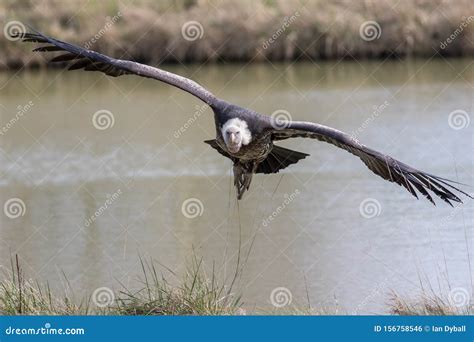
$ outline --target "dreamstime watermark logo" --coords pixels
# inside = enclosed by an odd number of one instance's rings
[[[97,307],[104,308],[113,304],[115,299],[115,297],[114,293],[110,288],[106,287],[100,287],[96,289],[95,289],[92,295],[92,300],[93,302]]]
[[[4,213],[7,217],[11,219],[15,219],[21,216],[24,216],[26,212],[26,206],[24,202],[24,201],[19,198],[9,198],[4,204]]]
[[[0,128],[0,135],[4,135],[30,110],[34,105],[33,101],[29,101],[27,104],[23,105],[18,105],[17,107],[17,111],[14,117],[13,117],[5,124]]]
[[[90,49],[99,39],[101,39],[106,32],[122,17],[122,13],[118,10],[117,14],[112,17],[108,17],[106,18],[106,22],[104,26],[88,41],[84,44],[84,48],[86,49]]]
[[[362,217],[369,219],[373,218],[380,215],[382,209],[381,205],[379,201],[373,198],[368,198],[366,199],[365,199],[361,202],[359,207],[359,211]]]
[[[204,29],[201,23],[197,21],[187,21],[182,25],[181,29],[181,33],[184,39],[188,41],[194,41],[202,38],[204,34]]]
[[[195,105],[195,110],[193,116],[188,119],[179,129],[175,131],[173,135],[177,139],[190,127],[205,111],[208,106],[205,104],[201,105]]]
[[[464,288],[460,287],[456,287],[456,288],[451,289],[448,295],[448,299],[450,304],[458,308],[462,307],[467,306],[470,300],[470,296],[468,290]]]
[[[372,41],[380,38],[382,31],[382,30],[378,22],[374,21],[366,21],[360,25],[359,30],[359,34],[362,39],[366,41]]]
[[[384,101],[381,105],[376,106],[378,105],[373,106],[373,110],[370,116],[367,118],[365,120],[358,128],[351,133],[351,135],[354,139],[358,139],[359,134],[363,132],[369,125],[383,113],[390,104],[388,101]]]
[[[278,109],[271,114],[271,123],[272,127],[278,130],[280,130],[284,129],[288,127],[292,119],[291,114],[286,110],[282,109]]]
[[[274,289],[273,289],[270,295],[270,301],[272,305],[278,308],[281,308],[291,304],[292,300],[292,294],[290,290],[288,288],[284,287],[278,287]]]
[[[6,39],[12,41],[17,41],[21,39],[22,38],[21,33],[25,32],[26,31],[26,27],[25,26],[22,22],[14,20],[15,21],[9,21],[9,22],[5,24],[3,32]]]
[[[43,326],[35,327],[35,324],[29,324],[28,328],[22,327],[23,328],[12,326],[8,326],[5,330],[5,334],[8,335],[18,336],[47,335],[84,335],[86,331],[84,328],[60,328],[52,327],[51,323],[47,322]]]
[[[464,30],[470,23],[474,22],[474,16],[472,15],[468,17],[469,18],[464,17],[457,29],[444,41],[440,43],[440,48],[443,50],[450,44],[460,35],[461,35]]]
[[[182,203],[181,210],[183,215],[187,218],[193,219],[199,216],[202,216],[204,212],[204,208],[203,204],[199,199],[195,198],[188,198]]]
[[[271,37],[263,42],[262,47],[264,50],[266,49],[272,44],[290,27],[297,19],[300,15],[301,14],[297,11],[296,11],[290,16],[285,17],[281,26],[275,31]]]
[[[262,226],[266,227],[285,209],[289,204],[295,200],[295,199],[300,193],[299,189],[296,189],[293,193],[284,195],[285,198],[283,202],[266,218],[262,221]]]
[[[466,111],[459,109],[451,112],[448,117],[448,123],[451,128],[455,130],[460,130],[466,128],[470,125],[470,117],[469,115]]]
[[[93,117],[92,118],[92,122],[94,127],[99,130],[105,130],[114,126],[115,121],[113,113],[108,110],[102,109],[94,113]]]
[[[118,199],[122,193],[121,189],[118,189],[117,191],[110,195],[110,194],[107,195],[107,199],[105,201],[84,223],[85,227],[89,227],[92,223],[96,221],[96,219],[100,216]]]

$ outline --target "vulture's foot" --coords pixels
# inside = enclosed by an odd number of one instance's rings
[[[245,165],[239,163],[235,163],[233,168],[234,178],[234,185],[237,191],[237,198],[238,200],[242,199],[244,193],[249,189],[254,171],[254,167],[249,168]]]

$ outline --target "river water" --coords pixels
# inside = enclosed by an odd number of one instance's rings
[[[133,77],[107,78],[95,73],[50,71],[0,74],[0,109],[2,130],[0,134],[0,198],[4,211],[0,217],[0,266],[8,268],[11,256],[18,254],[27,276],[48,282],[55,288],[64,287],[63,271],[76,292],[91,292],[102,285],[119,290],[119,282],[133,288],[140,273],[140,256],[182,274],[194,255],[202,259],[208,275],[214,266],[219,278],[229,280],[235,269],[240,239],[242,273],[235,290],[243,293],[244,308],[272,312],[271,291],[284,286],[294,308],[311,306],[317,312],[365,314],[387,313],[391,290],[413,298],[428,289],[447,295],[450,286],[471,289],[469,254],[473,247],[473,200],[454,208],[437,200],[437,207],[372,174],[360,160],[336,147],[312,140],[294,139],[279,144],[312,155],[277,175],[255,176],[249,193],[237,204],[231,182],[231,163],[201,141],[215,137],[212,112],[192,96],[155,81]],[[224,99],[268,115],[279,110],[295,119],[322,123],[353,134],[365,144],[422,170],[464,183],[473,184],[474,123],[468,122],[473,112],[474,67],[471,60],[426,60],[361,62],[351,61],[318,63],[187,66],[167,66],[167,70],[191,77]]]

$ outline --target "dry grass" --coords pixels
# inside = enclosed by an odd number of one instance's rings
[[[240,303],[240,296],[234,296],[229,289],[224,286],[218,285],[214,271],[209,279],[202,270],[202,261],[194,259],[181,284],[176,287],[171,286],[166,279],[158,274],[153,263],[142,263],[143,277],[142,287],[138,290],[131,291],[131,290],[124,288],[120,293],[115,310],[116,314],[131,315],[224,315],[235,314],[238,310]]]
[[[90,294],[78,300],[68,283],[62,294],[52,291],[47,284],[43,284],[25,277],[16,257],[12,262],[11,269],[6,278],[0,282],[0,315],[234,315],[247,313],[242,308],[241,296],[234,294],[232,288],[219,284],[214,271],[208,276],[204,273],[201,260],[194,258],[185,274],[178,285],[172,286],[164,276],[158,273],[153,262],[141,262],[143,272],[137,288],[132,290],[122,285],[122,290],[116,292],[113,304],[103,308],[97,306]],[[471,303],[461,307],[454,306],[447,297],[442,297],[434,293],[424,293],[415,299],[392,292],[389,304],[390,313],[396,315],[474,315],[474,308]],[[272,310],[254,310],[251,314],[292,315],[333,315],[342,314],[338,310],[322,308],[314,309],[309,306],[305,308],[292,307]],[[173,276],[177,277],[172,270],[168,270]]]
[[[165,277],[158,274],[153,263],[141,262],[143,273],[138,288],[133,290],[125,288],[115,294],[113,303],[105,307],[98,306],[94,303],[93,296],[89,295],[77,300],[72,289],[68,284],[63,294],[54,293],[49,286],[30,279],[26,278],[16,257],[11,266],[11,272],[8,272],[6,279],[0,281],[0,315],[163,315],[226,315],[239,313],[240,297],[233,294],[231,288],[219,284],[214,273],[208,278],[203,270],[201,260],[193,259],[192,263],[181,282],[176,286],[171,286]]]
[[[170,1],[91,1],[87,2],[51,0],[36,1],[30,0],[0,2],[0,20],[5,23],[14,20],[18,20],[63,40],[84,44],[105,27],[106,21],[121,12],[121,17],[93,44],[92,48],[111,55],[152,64],[168,62],[249,61],[311,59],[315,60],[351,56],[357,58],[381,58],[393,54],[400,56],[432,56],[435,50],[440,50],[441,54],[451,56],[474,55],[474,20],[470,22],[444,50],[439,45],[459,28],[461,23],[474,14],[474,6],[472,0],[401,0],[395,7],[392,0],[336,1],[312,0],[304,2],[296,0],[238,1],[225,0],[221,1],[192,0]],[[0,34],[0,67],[43,66],[47,63],[42,56],[30,52],[31,46],[9,41]],[[181,35],[182,24],[194,19],[200,22],[204,30],[202,39],[187,41]],[[382,30],[380,38],[369,42],[362,40],[359,34],[361,24],[369,20],[377,21]],[[289,18],[297,12],[299,16],[281,31],[285,17]],[[264,49],[265,42],[278,31],[278,38]]]
[[[18,259],[17,255],[14,261],[12,258],[11,270],[5,280],[0,281],[0,315],[83,315],[92,314],[92,310],[90,298],[83,299],[77,303],[69,288],[65,289],[64,294],[60,295],[53,293],[48,284],[40,284],[39,282],[26,278],[21,268]]]
[[[393,292],[390,302],[390,313],[396,315],[474,315],[474,307],[468,305],[461,307],[457,307],[451,304],[448,299],[435,294],[428,295],[424,294],[419,298],[415,299],[405,298]]]

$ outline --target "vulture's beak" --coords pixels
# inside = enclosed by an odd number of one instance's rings
[[[239,142],[237,137],[235,133],[230,133],[227,147],[229,151],[229,152],[234,153],[238,152],[240,149]]]

